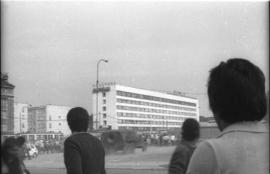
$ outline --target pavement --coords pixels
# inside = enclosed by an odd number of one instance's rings
[[[106,173],[109,174],[167,174],[167,170],[163,169],[165,170],[158,169],[156,170],[140,169],[106,169]],[[29,168],[30,172],[33,174],[66,174],[66,170],[64,169],[54,169],[36,168]]]
[[[141,171],[143,174],[143,171],[153,171],[167,171],[167,167],[170,160],[172,154],[175,148],[174,146],[170,146],[166,147],[148,147],[147,152],[142,152],[141,149],[136,149],[136,152],[133,154],[119,154],[109,155],[105,157],[105,166],[106,170],[112,171],[116,170],[118,172],[122,170],[124,172],[133,170],[134,171]],[[25,164],[29,169],[38,170],[38,168],[43,169],[49,169],[53,170],[60,169],[65,169],[63,158],[63,153],[56,153],[52,154],[40,154],[37,158],[29,160],[25,160]]]

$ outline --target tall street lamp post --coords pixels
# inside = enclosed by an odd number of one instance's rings
[[[100,59],[97,63],[97,74],[96,89],[97,90],[96,97],[96,129],[98,129],[98,119],[99,115],[98,108],[98,96],[99,88],[98,90],[99,76],[99,63],[101,62],[105,62],[106,63],[109,61],[105,59]]]

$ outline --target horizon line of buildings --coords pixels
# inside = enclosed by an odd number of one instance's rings
[[[14,88],[16,87],[8,82],[8,73],[1,73],[1,135],[10,135],[31,133],[35,133],[39,134],[50,133],[68,135],[71,133],[66,120],[66,116],[71,107],[48,104],[40,106],[33,106],[27,103],[14,102]]]
[[[199,109],[199,99],[188,97],[179,92],[164,92],[131,87],[117,84],[115,83],[103,83],[97,88],[94,87],[92,92],[93,96],[92,101],[93,107],[89,124],[90,128],[99,129],[99,128],[118,129],[131,129],[143,132],[156,132],[171,129],[180,128],[186,118],[193,118],[200,122]],[[49,104],[38,106],[32,106],[31,104],[27,103],[14,102],[14,90],[15,86],[9,83],[7,74],[1,74],[1,130],[2,134],[33,133],[61,133],[66,136],[71,133],[66,120],[66,116],[68,112],[72,107]],[[96,102],[98,105],[98,113],[96,109]]]

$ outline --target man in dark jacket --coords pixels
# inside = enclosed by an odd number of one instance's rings
[[[93,136],[86,132],[88,127],[89,116],[87,111],[84,108],[77,107],[70,110],[67,115],[67,121],[72,133],[72,135],[65,140],[64,145],[64,162],[67,170],[67,174],[106,174],[105,169],[105,154],[104,149],[99,139]]]
[[[194,150],[195,150],[199,137],[199,132],[200,134],[199,127],[199,123],[194,119],[189,118],[184,121],[182,128],[182,137],[181,141],[176,148],[171,158],[171,159],[169,167],[169,174],[185,174],[186,171],[191,157]]]

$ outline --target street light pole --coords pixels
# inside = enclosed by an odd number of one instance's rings
[[[21,112],[20,114],[20,124],[19,122],[20,126],[20,133],[22,133],[21,124]]]
[[[99,115],[98,108],[98,96],[99,88],[98,90],[99,85],[98,87],[99,81],[99,63],[101,62],[105,62],[106,63],[109,61],[105,59],[100,59],[97,63],[97,73],[96,88],[96,129],[98,129],[98,119]]]

